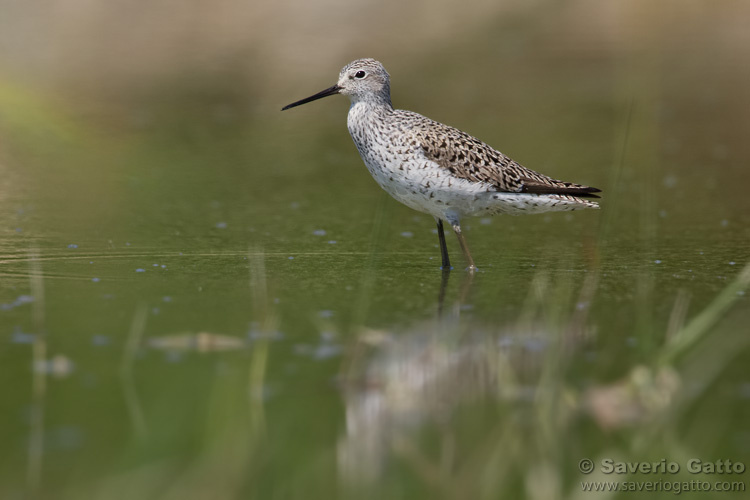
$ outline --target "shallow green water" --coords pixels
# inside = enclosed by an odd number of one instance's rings
[[[0,88],[5,114],[0,117],[0,356],[2,384],[0,495],[3,499],[375,498],[589,498],[580,485],[584,480],[747,482],[747,474],[692,474],[685,465],[692,458],[750,463],[749,280],[750,203],[746,197],[748,149],[745,99],[730,96],[739,79],[691,80],[699,71],[688,64],[662,73],[658,86],[648,69],[615,61],[558,61],[553,82],[535,77],[549,62],[532,49],[522,53],[541,59],[509,86],[502,116],[487,111],[474,91],[459,92],[451,102],[439,103],[440,96],[477,78],[463,73],[411,73],[394,102],[473,132],[530,167],[560,178],[603,188],[601,211],[468,220],[465,233],[480,270],[472,277],[463,271],[456,241],[448,241],[456,270],[442,274],[432,219],[400,206],[379,190],[362,165],[344,127],[345,102],[332,99],[280,114],[278,107],[317,90],[320,82],[296,80],[295,94],[228,115],[226,110],[247,108],[217,82],[216,96],[190,87],[93,113],[74,99],[60,103],[10,86]],[[676,462],[679,474],[603,475],[602,458],[628,462]],[[594,459],[597,471],[587,476],[578,470],[581,459]],[[429,76],[441,82],[427,92],[418,83]]]

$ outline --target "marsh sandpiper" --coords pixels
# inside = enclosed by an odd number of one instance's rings
[[[351,102],[347,123],[350,134],[366,166],[378,184],[394,198],[412,209],[431,215],[435,218],[441,251],[442,269],[451,269],[443,228],[443,220],[452,226],[471,271],[476,268],[461,230],[460,223],[463,217],[502,214],[529,214],[553,211],[569,211],[599,206],[589,198],[598,198],[599,189],[554,179],[524,167],[490,146],[464,132],[410,111],[393,109],[390,96],[390,77],[381,63],[371,58],[354,60],[342,69],[336,84],[316,94],[285,106],[281,111],[331,95],[340,94],[349,95]]]

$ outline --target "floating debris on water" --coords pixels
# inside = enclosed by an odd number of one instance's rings
[[[198,332],[172,335],[150,338],[147,343],[151,348],[168,351],[193,351],[202,353],[209,352],[215,352],[241,349],[247,346],[246,342],[243,339],[231,336],[206,332]]]
[[[18,344],[32,344],[35,338],[35,334],[26,333],[16,329],[13,333],[11,337],[11,342]]]
[[[75,366],[73,362],[63,354],[58,354],[48,360],[40,360],[33,363],[34,372],[48,374],[56,378],[62,378],[71,374],[74,370]]]
[[[327,234],[326,231],[327,230],[320,229],[318,230],[313,231],[313,235],[319,236],[323,236]]]
[[[22,305],[34,302],[34,297],[30,295],[21,295],[16,298],[13,302],[0,304],[0,310],[4,311],[9,310]]]

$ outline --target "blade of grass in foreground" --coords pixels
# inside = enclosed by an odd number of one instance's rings
[[[675,359],[686,352],[697,342],[706,335],[717,322],[722,319],[729,310],[736,302],[744,291],[750,284],[750,262],[743,269],[732,282],[723,289],[713,302],[702,311],[694,318],[673,337],[665,348],[659,360],[660,364],[664,365],[673,363]]]

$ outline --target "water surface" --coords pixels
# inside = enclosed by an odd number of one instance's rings
[[[594,49],[569,33],[556,45],[541,18],[522,20],[495,14],[506,30],[479,23],[489,42],[464,33],[452,47],[480,47],[449,66],[426,47],[417,59],[387,48],[383,58],[394,79],[394,103],[467,130],[545,174],[603,188],[602,210],[468,220],[464,231],[480,270],[473,277],[464,271],[457,243],[448,236],[455,270],[442,273],[433,221],[390,200],[369,177],[344,129],[345,99],[330,99],[280,114],[280,106],[329,85],[342,63],[285,80],[291,96],[272,89],[275,76],[219,78],[208,70],[191,70],[196,77],[119,86],[112,100],[93,90],[89,99],[74,85],[61,95],[10,77],[0,82],[0,172],[0,360],[3,386],[0,467],[0,496],[11,499],[148,498],[579,498],[582,480],[746,482],[747,475],[691,474],[687,460],[750,462],[750,375],[748,279],[750,211],[747,196],[747,75],[731,61],[743,50],[707,28],[694,36],[725,51],[717,58],[682,31],[669,32],[664,45],[622,35],[621,44]],[[633,462],[677,462],[679,474],[613,476],[601,473],[602,458]],[[582,458],[595,461],[596,471],[587,476],[578,469]],[[704,29],[697,14],[685,21]],[[702,78],[707,65],[715,78]]]

